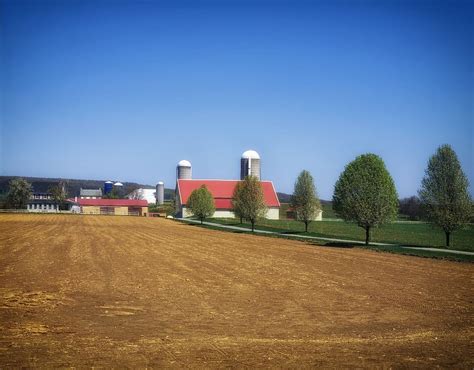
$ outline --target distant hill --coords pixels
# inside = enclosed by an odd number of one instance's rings
[[[277,192],[278,200],[279,198],[280,203],[290,203],[292,194],[290,194],[279,192]],[[331,201],[323,200],[321,198],[320,202],[324,205],[328,205],[331,206],[332,204],[332,202]]]
[[[46,192],[53,185],[60,181],[64,181],[66,184],[66,190],[68,194],[68,197],[72,197],[79,196],[81,188],[93,189],[102,188],[106,180],[89,180],[73,179],[51,178],[30,177],[14,176],[0,176],[0,194],[8,192],[9,188],[8,182],[12,179],[21,177],[33,185],[34,189],[39,192]],[[127,194],[138,188],[152,189],[156,188],[154,186],[130,182],[122,182],[124,186],[124,192]],[[174,194],[174,189],[165,189],[165,200],[169,200],[173,198]]]

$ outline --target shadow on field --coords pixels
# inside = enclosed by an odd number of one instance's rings
[[[356,246],[352,243],[336,242],[329,242],[322,244],[323,243],[311,242],[307,242],[307,244],[323,247],[336,248],[341,248],[348,249],[353,248]]]

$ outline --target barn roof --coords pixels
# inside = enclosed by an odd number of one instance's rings
[[[192,191],[199,188],[204,184],[213,196],[215,203],[215,207],[218,209],[231,209],[232,207],[231,201],[235,187],[240,181],[238,180],[209,180],[187,179],[179,179],[177,182],[178,193],[180,198],[181,204],[186,204]],[[272,182],[270,181],[261,181],[262,189],[263,187],[264,200],[267,207],[279,207],[280,205],[277,195]]]
[[[133,207],[147,207],[149,203],[145,200],[123,199],[77,199],[77,203],[81,206],[95,206],[112,207],[116,206],[118,207],[122,206]]]

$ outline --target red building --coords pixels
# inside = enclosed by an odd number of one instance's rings
[[[239,180],[204,180],[182,179],[178,179],[176,191],[176,203],[178,210],[177,217],[188,217],[192,215],[187,208],[187,201],[193,190],[198,189],[204,184],[213,196],[216,210],[213,217],[228,218],[233,218],[232,205],[232,197],[236,186]],[[261,181],[265,203],[268,209],[266,218],[271,219],[278,219],[280,204],[274,187],[272,181]]]

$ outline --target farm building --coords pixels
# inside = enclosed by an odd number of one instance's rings
[[[148,203],[146,200],[124,199],[77,199],[77,202],[81,209],[81,213],[86,214],[116,215],[124,215],[147,216],[148,212]]]
[[[182,160],[177,164],[176,172],[177,182],[175,192],[175,202],[177,211],[176,216],[186,218],[192,215],[187,206],[188,199],[193,191],[205,185],[213,196],[216,210],[213,217],[220,218],[231,218],[235,217],[232,209],[232,198],[236,185],[246,177],[251,175],[261,180],[261,161],[260,156],[255,150],[247,150],[242,154],[240,163],[241,173],[240,180],[192,180],[192,167],[190,162],[186,160]],[[279,219],[279,215],[280,203],[272,181],[260,181],[264,195],[264,199],[267,209],[266,219]]]
[[[127,195],[126,194],[126,198],[133,199],[137,199],[146,200],[148,204],[155,204],[156,202],[156,190],[154,189],[150,189],[138,188],[140,189],[136,189],[132,192]]]
[[[99,189],[85,189],[81,188],[80,191],[80,198],[83,199],[98,199],[102,198],[103,194],[102,193],[102,189],[98,188]]]
[[[232,198],[234,190],[239,180],[204,180],[182,179],[178,179],[176,191],[176,205],[178,210],[177,217],[190,217],[191,215],[186,205],[190,195],[194,190],[199,188],[204,184],[213,196],[216,210],[213,217],[220,218],[233,218],[234,214],[232,210]],[[279,219],[279,210],[280,204],[274,187],[272,181],[260,181],[263,189],[265,203],[268,209],[266,219]]]

